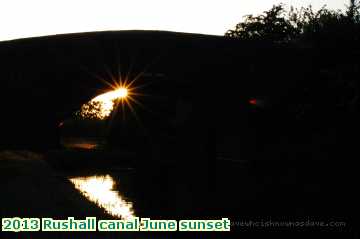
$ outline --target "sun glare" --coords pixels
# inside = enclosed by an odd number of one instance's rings
[[[107,93],[105,93],[94,98],[93,101],[112,101],[116,99],[119,99],[127,97],[128,93],[128,89],[126,88],[122,87],[120,88],[115,90]]]
[[[145,84],[138,84],[138,80],[143,76],[149,66],[148,64],[144,70],[136,74],[137,75],[132,74],[130,70],[126,73],[126,77],[122,75],[120,67],[119,65],[118,72],[115,76],[109,71],[107,72],[110,79],[105,79],[95,74],[92,75],[99,80],[112,89],[106,93],[100,94],[81,106],[80,110],[75,113],[81,119],[87,119],[104,120],[111,116],[112,112],[114,112],[114,115],[121,111],[123,114],[123,119],[125,119],[125,107],[130,110],[131,114],[138,120],[139,120],[135,110],[136,109],[135,105],[139,106],[144,109],[145,109],[144,105],[136,98],[146,96],[148,95],[140,92],[139,92],[141,88],[145,88]],[[119,109],[119,111],[115,111],[113,109]],[[128,76],[133,75],[131,78]],[[118,108],[119,105],[122,108]]]
[[[90,101],[82,106],[81,110],[80,111],[80,115],[85,118],[93,118],[104,119],[108,117],[114,109],[115,101],[120,99],[121,100],[126,100],[126,99],[129,95],[129,90],[125,87],[120,87],[112,91],[102,94],[94,98]]]

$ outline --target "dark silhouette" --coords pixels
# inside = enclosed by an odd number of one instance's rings
[[[224,37],[154,31],[129,31],[71,34],[4,42],[0,43],[0,75],[2,82],[0,130],[2,134],[0,146],[4,149],[29,149],[47,152],[52,149],[59,149],[59,123],[71,117],[85,103],[95,96],[110,89],[104,82],[120,76],[135,79],[136,99],[142,104],[133,104],[134,109],[117,107],[107,121],[106,132],[102,135],[107,141],[103,154],[115,151],[134,152],[134,156],[125,165],[135,167],[134,196],[140,216],[179,218],[185,217],[202,218],[229,217],[232,221],[261,220],[269,216],[275,221],[301,220],[346,221],[346,226],[324,230],[318,227],[306,228],[300,232],[330,237],[334,231],[354,238],[357,233],[357,172],[359,123],[359,46],[360,28],[358,4],[353,0],[345,13],[323,8],[315,13],[310,7],[286,12],[281,4],[258,16],[248,16]],[[58,170],[113,169],[122,165],[122,157],[115,156],[116,160],[103,159],[85,164],[80,160],[64,163],[49,157],[48,162]],[[277,232],[292,233],[299,228],[244,228],[235,225],[231,231],[247,234]],[[83,123],[89,125],[94,122],[90,120]]]

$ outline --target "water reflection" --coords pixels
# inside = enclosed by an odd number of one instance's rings
[[[69,179],[81,193],[91,201],[95,202],[99,206],[104,209],[110,214],[114,216],[119,217],[123,219],[129,219],[135,216],[131,202],[126,202],[121,196],[118,192],[113,189],[115,182],[109,174],[104,176],[99,176],[79,177],[71,178]]]

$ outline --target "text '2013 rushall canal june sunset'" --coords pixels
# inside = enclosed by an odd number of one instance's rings
[[[227,218],[223,218],[219,220],[153,220],[149,218],[143,218],[135,217],[125,220],[97,220],[96,217],[87,217],[84,219],[76,219],[73,217],[69,217],[64,220],[57,220],[50,218],[23,218],[15,217],[13,218],[2,218],[2,231],[10,231],[14,232],[27,231],[230,231],[230,220]]]

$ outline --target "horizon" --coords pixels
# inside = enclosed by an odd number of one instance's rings
[[[163,0],[155,0],[151,2],[138,0],[121,2],[112,0],[106,2],[106,4],[80,0],[74,3],[67,0],[59,2],[51,2],[40,0],[19,4],[19,0],[5,0],[0,11],[0,21],[9,25],[0,29],[0,41],[73,33],[108,31],[137,30],[169,31],[174,32],[191,33],[221,36],[228,30],[234,28],[236,24],[242,21],[244,16],[251,14],[256,15],[268,10],[274,5],[284,3],[286,7],[293,6],[297,8],[305,7],[311,4],[314,10],[318,10],[324,5],[333,10],[344,10],[348,0],[282,0],[269,0],[265,3],[259,0],[255,1],[247,0],[243,1],[229,0],[226,4],[219,1],[207,1],[201,0],[190,4],[188,0],[169,3]]]

